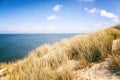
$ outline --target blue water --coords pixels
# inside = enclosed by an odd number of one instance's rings
[[[50,43],[51,44],[55,42],[59,41],[64,38],[69,38],[77,34],[0,34],[0,62],[8,62],[23,58],[28,55],[29,52],[33,50],[37,47],[42,45],[46,43]]]

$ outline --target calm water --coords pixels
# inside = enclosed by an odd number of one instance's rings
[[[0,34],[0,62],[7,62],[12,61],[18,59],[20,59],[26,56],[26,54],[27,56],[29,52],[37,47],[42,45],[46,43],[50,43],[51,44],[55,42],[59,41],[64,38],[69,38],[77,34]]]

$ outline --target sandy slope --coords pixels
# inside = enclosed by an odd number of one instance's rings
[[[109,61],[105,61],[105,62],[93,64],[94,65],[90,68],[86,69],[77,70],[73,73],[75,73],[75,76],[73,80],[120,80],[120,71],[116,71],[112,72],[113,70],[114,69],[110,69],[109,66]]]
[[[91,66],[93,67],[82,69],[76,69],[74,72],[75,76],[74,74],[73,80],[120,80],[120,71],[116,71],[114,72],[110,71],[113,70],[109,68],[109,61],[105,60],[107,61],[100,63],[96,63]],[[1,72],[0,71],[1,77],[0,75],[0,80],[7,80],[8,75],[2,75],[2,74],[6,69],[5,68],[0,70]],[[70,65],[75,69],[77,64],[80,62],[73,60],[72,60],[68,62],[70,63]]]

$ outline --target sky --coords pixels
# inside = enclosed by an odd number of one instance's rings
[[[120,0],[0,0],[0,33],[87,33],[96,31],[110,27],[116,25],[120,23]]]

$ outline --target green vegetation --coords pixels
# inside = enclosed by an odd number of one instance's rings
[[[112,56],[112,63],[110,64],[120,69],[120,64],[119,66],[120,60],[120,55],[116,54],[113,55],[112,46],[112,44],[113,40],[118,39],[120,36],[119,26],[118,25],[114,27],[93,33],[84,35],[78,35],[69,39],[65,39],[58,43],[52,44],[54,45],[46,44],[37,48],[30,53],[26,58],[15,63],[15,68],[13,65],[12,69],[10,66],[7,72],[9,73],[7,79],[5,80],[72,80],[73,76],[74,78],[74,74],[73,72],[77,69],[79,69],[88,68],[92,66],[92,63],[101,62],[103,61],[110,56]],[[70,61],[75,61],[79,63],[74,67],[70,64]],[[12,62],[11,65],[13,64]]]

